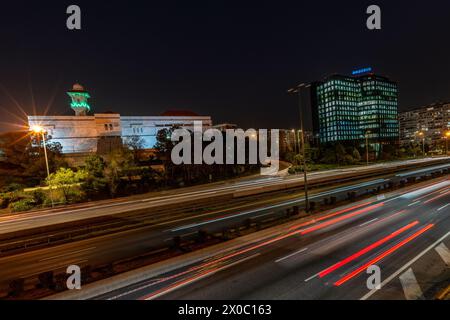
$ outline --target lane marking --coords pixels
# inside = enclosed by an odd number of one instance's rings
[[[78,265],[80,266],[85,263],[89,261],[85,259],[83,260],[76,260],[69,263],[60,264],[53,266],[54,270],[61,269],[65,269],[70,265]],[[40,273],[48,271],[47,269],[42,269],[44,270],[39,270],[32,273],[22,274],[16,277],[19,278],[27,278],[40,274]]]
[[[437,211],[440,211],[448,207],[449,205],[450,207],[450,203],[447,204],[437,209]]]
[[[400,275],[399,279],[401,283],[404,293],[406,299],[409,300],[414,300],[423,299],[423,293],[418,283],[412,268],[409,268],[408,270],[401,275]]]
[[[412,235],[390,248],[371,260],[346,275],[334,283],[335,286],[340,286],[364,271],[370,266],[378,262],[396,251],[416,238],[430,229],[434,227],[434,224],[428,224],[428,225],[420,229]]]
[[[97,247],[92,247],[88,248],[75,251],[68,252],[63,254],[57,255],[50,257],[43,258],[37,261],[39,261],[39,262],[56,259],[61,257],[70,256],[74,254],[80,253],[85,251],[89,251],[94,249]]]
[[[409,204],[408,207],[410,207],[417,204],[421,202],[420,199],[419,201],[415,201],[415,202]]]
[[[254,218],[252,219],[258,218],[272,214],[276,213],[272,211],[267,213],[266,213],[251,217]]]
[[[222,271],[244,262],[253,258],[260,255],[262,253],[256,253],[256,254],[244,258],[222,267],[209,270],[202,272],[199,274],[185,280],[180,281],[173,284],[166,288],[157,291],[146,296],[139,298],[139,300],[152,300],[164,295],[181,288],[192,283],[211,276],[220,271]]]
[[[278,263],[291,257],[295,255],[303,252],[307,250],[309,248],[303,248],[299,250],[290,254],[275,261],[275,263]]]
[[[391,281],[406,269],[408,268],[428,252],[450,235],[450,231],[443,236],[424,250],[420,253],[414,258],[408,262],[380,284],[381,288],[387,284]],[[360,300],[366,300],[372,296],[372,295],[378,291],[377,289],[370,290],[367,294],[360,298]]]
[[[293,226],[289,228],[289,230],[293,230],[308,225],[313,224],[315,223],[340,214],[349,212],[362,207],[369,205],[373,203],[372,201],[368,201],[370,202],[365,202],[354,206],[342,209],[334,212],[328,213],[322,216]]]
[[[301,230],[300,231],[301,235],[304,235],[317,230],[333,225],[337,223],[351,218],[358,215],[372,211],[381,207],[385,204],[384,203],[380,203],[368,207],[363,209],[358,210],[353,212],[327,221],[311,227]]]
[[[336,263],[324,270],[319,273],[319,277],[321,278],[351,262],[371,251],[377,248],[401,234],[415,226],[420,222],[416,220],[391,233],[387,236],[380,239],[355,253]]]
[[[223,217],[218,218],[190,224],[178,227],[171,229],[165,231],[167,232],[176,232],[182,230],[200,226],[224,220],[238,217],[265,210],[270,210],[275,209],[289,205],[299,204],[305,201],[304,197],[300,199],[291,200],[262,208],[259,208],[250,210],[235,214],[231,214]],[[312,196],[309,198],[312,199],[319,198],[325,196],[342,192],[360,188],[371,185],[388,181],[387,179],[378,179],[375,180],[359,184],[338,188],[324,192],[319,193]]]
[[[446,186],[450,185],[450,181],[446,180],[435,184],[434,183],[429,186],[411,191],[404,194],[399,197],[409,199],[418,197],[423,195],[427,193],[430,193],[434,191],[443,187],[448,187]]]
[[[106,300],[115,300],[123,296],[125,296],[139,291],[160,283],[163,279],[159,278],[158,278],[150,280],[150,283],[141,286],[131,290],[127,291],[111,297]]]
[[[315,278],[320,274],[318,273],[316,273],[316,274],[304,280],[304,282],[307,282]]]
[[[430,199],[426,201],[424,201],[424,204],[427,204],[431,202],[446,196],[446,195],[450,194],[450,191],[448,191],[446,192],[441,194]]]
[[[436,251],[448,267],[450,267],[450,251],[444,243],[443,242],[435,248]]]
[[[371,223],[379,219],[380,218],[375,218],[359,225],[359,227],[362,227]]]

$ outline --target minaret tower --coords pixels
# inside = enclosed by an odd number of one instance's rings
[[[71,90],[66,93],[70,96],[71,100],[71,107],[75,112],[76,116],[85,116],[90,111],[90,107],[88,103],[88,99],[90,98],[89,92],[85,91],[83,86],[77,83],[73,85],[72,90]]]

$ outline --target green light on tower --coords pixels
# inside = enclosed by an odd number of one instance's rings
[[[88,100],[90,96],[88,92],[84,90],[84,87],[79,84],[74,84],[71,90],[66,93],[70,96],[71,100],[70,106],[74,110],[76,115],[78,116],[87,115],[87,114],[91,109],[89,103],[88,105]]]

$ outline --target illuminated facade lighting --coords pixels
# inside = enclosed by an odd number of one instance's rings
[[[385,77],[370,74],[356,77],[352,76],[334,75],[312,85],[312,105],[314,132],[320,136],[321,143],[362,140],[367,137],[381,143],[398,140],[399,133],[397,116],[398,110],[397,85]]]

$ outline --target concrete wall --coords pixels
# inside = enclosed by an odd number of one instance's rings
[[[131,137],[136,135],[142,137],[144,141],[144,148],[153,148],[156,142],[156,136],[158,131],[165,128],[169,128],[175,125],[188,129],[192,128],[194,121],[202,121],[204,128],[208,128],[212,126],[211,117],[207,116],[122,116],[116,113],[96,114],[92,116],[28,116],[28,120],[29,126],[38,125],[44,127],[52,141],[61,143],[63,148],[62,153],[90,153],[97,152],[98,139],[102,137],[122,137],[124,144]]]

